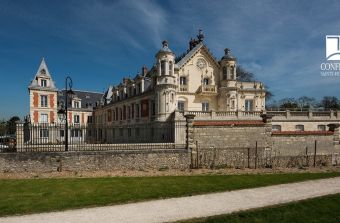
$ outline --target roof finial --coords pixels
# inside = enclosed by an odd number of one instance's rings
[[[229,55],[231,51],[229,48],[225,48],[224,53],[225,51],[225,55]]]
[[[200,43],[201,42],[204,40],[204,35],[202,29],[199,29],[199,35],[198,33],[197,37]]]
[[[165,47],[168,47],[168,41],[167,40],[163,40],[162,44],[164,48]]]

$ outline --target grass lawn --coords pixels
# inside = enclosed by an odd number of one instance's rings
[[[265,186],[277,184],[340,176],[340,172],[332,173],[310,173],[247,175],[220,175],[198,176],[174,176],[152,177],[122,177],[100,178],[76,178],[54,179],[31,179],[9,180],[0,180],[0,216],[52,211],[94,206],[99,206],[122,203],[163,198],[186,196],[213,192],[224,191]]]
[[[335,195],[331,195],[288,204],[273,207],[242,212],[236,214],[226,215],[217,216],[194,220],[183,221],[182,223],[226,223],[224,222],[233,223],[295,223],[340,223],[340,194]]]

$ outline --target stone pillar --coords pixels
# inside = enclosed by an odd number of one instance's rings
[[[182,113],[177,110],[175,110],[174,113],[174,118],[175,138],[174,140],[175,144],[182,145],[186,144],[186,130],[186,120],[183,115]]]
[[[286,110],[286,118],[289,119],[291,117],[290,110]]]
[[[309,119],[313,118],[313,114],[312,110],[309,110],[308,113],[308,117]]]
[[[191,157],[189,158],[191,159],[190,166],[192,168],[198,168],[198,153],[196,145],[194,141],[194,134],[193,123],[195,115],[191,114],[187,114],[186,116],[185,114],[186,122],[186,148],[190,154]]]
[[[193,123],[195,115],[191,114],[187,114],[185,115],[186,121],[186,149],[190,150],[188,151],[193,151],[196,147],[194,140],[194,136]]]
[[[272,135],[271,137],[272,131],[272,115],[264,114],[261,115],[261,116],[265,125],[265,143],[264,148],[265,146],[265,151],[266,165],[268,165],[271,161],[271,165],[273,165],[272,160],[273,154],[274,156],[274,152],[272,149]]]
[[[16,125],[16,149],[19,153],[23,147],[24,143],[24,123],[22,122],[17,122]]]
[[[340,143],[340,124],[336,123],[333,123],[328,125],[329,129],[329,131],[335,132],[334,133],[333,136],[334,134],[333,140],[335,145],[339,145]]]

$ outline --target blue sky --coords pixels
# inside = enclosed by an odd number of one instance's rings
[[[102,92],[111,84],[116,84],[125,76],[134,76],[145,63],[149,68],[154,62],[154,55],[160,47],[162,39],[168,39],[170,48],[178,55],[187,50],[189,39],[197,34],[198,29],[203,29],[206,44],[217,58],[222,57],[224,48],[229,47],[243,67],[256,74],[257,78],[269,86],[277,99],[288,97],[298,97],[304,95],[320,98],[325,95],[340,96],[340,77],[320,77],[320,63],[325,62],[325,34],[340,34],[340,1],[332,1],[268,1],[225,1],[144,1],[140,0],[130,1],[101,1],[97,0],[69,1],[33,1],[0,0],[0,119],[16,115],[22,117],[29,112],[29,100],[27,87],[37,71],[41,58],[45,58],[58,88],[63,88],[64,78],[69,74],[73,79],[75,89],[79,89]]]

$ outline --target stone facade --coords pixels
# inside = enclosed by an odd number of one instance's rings
[[[155,54],[155,65],[150,69],[143,65],[142,72],[137,74],[134,78],[124,78],[122,82],[118,85],[109,87],[104,96],[104,103],[96,108],[94,112],[94,120],[96,124],[108,124],[116,126],[132,125],[133,124],[168,121],[173,119],[175,111],[177,110],[183,113],[190,112],[201,112],[205,113],[225,111],[226,112],[242,112],[247,115],[255,112],[258,116],[265,108],[265,89],[263,83],[259,82],[244,82],[237,80],[236,75],[237,60],[231,53],[229,49],[225,49],[225,54],[220,60],[216,60],[203,41],[204,37],[201,31],[195,40],[191,40],[187,52],[181,56],[177,57],[170,49],[167,41],[163,41],[162,48]]]

